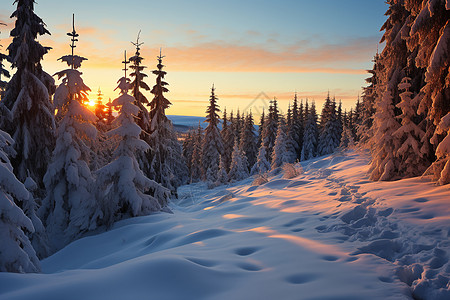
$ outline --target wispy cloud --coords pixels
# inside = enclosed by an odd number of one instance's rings
[[[283,44],[275,38],[271,38],[263,43],[246,42],[241,39],[234,41],[204,41],[208,39],[195,30],[185,29],[183,34],[189,37],[189,41],[182,45],[164,47],[163,52],[167,57],[165,61],[173,71],[243,72],[313,73],[348,74],[365,74],[365,68],[361,66],[369,60],[377,43],[377,37],[365,38],[357,38],[343,41],[338,44],[319,44],[314,38],[299,40],[290,44]],[[79,46],[76,50],[89,59],[89,66],[97,68],[117,68],[118,64],[114,61],[121,58],[124,48],[134,52],[130,43],[114,41],[114,32],[108,32],[91,27],[79,27],[80,39]],[[54,59],[67,53],[68,47],[65,34],[58,33],[51,37],[42,37],[43,43],[52,47],[53,51],[48,55],[47,59]],[[154,58],[159,51],[159,46],[150,44],[145,44],[141,52],[148,66],[149,60]],[[258,37],[263,34],[256,31],[248,31],[245,36],[252,37]],[[57,26],[57,32],[68,31],[67,25]]]

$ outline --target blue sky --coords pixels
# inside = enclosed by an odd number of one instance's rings
[[[113,89],[118,78],[122,75],[120,62],[124,51],[134,52],[130,41],[135,40],[138,31],[142,29],[141,40],[145,43],[142,51],[147,67],[154,68],[159,48],[163,48],[171,92],[167,97],[174,103],[168,113],[203,115],[211,84],[215,82],[220,105],[230,110],[244,107],[261,91],[280,100],[281,107],[285,110],[295,90],[303,98],[314,99],[319,107],[328,90],[348,108],[354,103],[367,75],[363,71],[372,67],[371,60],[377,49],[377,44],[382,34],[379,30],[385,19],[386,4],[382,0],[260,1],[251,0],[241,1],[148,1],[140,0],[118,1],[113,0],[77,1],[39,0],[35,7],[36,13],[45,21],[52,36],[41,37],[41,42],[54,48],[45,58],[44,66],[49,73],[53,73],[65,67],[56,59],[69,51],[69,40],[65,33],[70,30],[72,13],[76,14],[76,25],[80,35],[77,52],[88,58],[82,68],[86,84],[95,91],[100,87],[107,97],[117,96]],[[1,31],[2,44],[8,45],[8,32],[12,25],[9,16],[14,9],[12,0],[3,0],[0,4],[0,20],[9,23],[9,28]],[[151,86],[155,80],[150,76],[147,81]]]

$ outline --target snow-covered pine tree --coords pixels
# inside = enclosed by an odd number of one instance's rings
[[[292,153],[288,152],[287,146],[288,140],[287,142],[286,127],[285,122],[282,116],[279,119],[279,123],[278,125],[276,138],[272,154],[271,165],[271,170],[281,167],[283,164],[292,162]]]
[[[275,142],[278,122],[279,114],[277,107],[277,102],[275,97],[274,100],[270,102],[268,115],[264,121],[262,132],[262,142],[266,148],[267,154],[267,159],[270,163],[271,160],[273,149]]]
[[[430,166],[429,171],[434,177],[438,184],[443,185],[450,183],[450,111],[447,115],[442,118],[436,129],[432,142],[438,145],[436,151],[437,160]],[[437,135],[441,135],[446,136],[437,144]]]
[[[233,149],[231,166],[230,167],[230,171],[228,174],[229,180],[233,182],[234,181],[239,181],[244,179],[248,177],[249,176],[247,160],[245,155],[239,148],[237,141],[236,141]]]
[[[446,122],[442,120],[450,111],[450,100],[449,102],[450,88],[448,83],[450,80],[450,74],[449,70],[450,62],[450,55],[448,50],[450,47],[450,6],[449,1],[424,0],[422,1],[409,1],[405,4],[415,18],[411,26],[410,37],[407,41],[409,51],[417,56],[408,58],[409,60],[413,58],[417,68],[420,68],[425,71],[424,80],[419,77],[421,81],[421,89],[415,100],[419,101],[418,113],[426,117],[425,134],[422,141],[423,143],[421,151],[430,161],[434,161],[433,166],[428,171],[433,173],[434,178],[438,179],[441,184],[444,180],[439,180],[441,174],[444,170],[445,166],[442,162],[443,155],[441,143],[444,139],[447,139],[447,132],[444,128]],[[414,78],[412,78],[412,84],[414,85]],[[432,146],[427,142],[431,140]],[[419,70],[418,75],[422,75]]]
[[[219,167],[219,159],[224,150],[223,142],[222,137],[218,128],[219,120],[218,112],[220,112],[217,102],[218,98],[215,94],[215,89],[213,84],[211,94],[208,107],[206,111],[207,114],[205,122],[209,124],[206,126],[202,147],[202,164],[203,168],[202,173],[203,180],[210,182],[215,182]]]
[[[160,54],[157,58],[158,60],[157,69],[152,72],[157,76],[156,82],[151,91],[154,97],[149,104],[150,108],[150,125],[147,130],[149,134],[146,140],[150,147],[146,153],[148,164],[144,168],[144,172],[147,177],[161,184],[171,190],[172,194],[176,194],[176,188],[188,181],[188,170],[182,156],[182,146],[178,140],[171,121],[165,116],[165,111],[171,104],[164,94],[169,91],[167,88],[168,83],[163,80],[167,73],[163,70],[164,66],[162,62],[163,57],[160,50]]]
[[[306,116],[304,133],[302,149],[301,156],[301,161],[308,160],[313,158],[317,156],[318,131],[317,119],[317,115],[315,107],[315,103],[313,102],[310,109],[308,107],[308,101],[306,101],[306,105],[305,112]]]
[[[224,184],[228,182],[229,180],[224,160],[223,159],[221,155],[220,158],[219,169],[218,171],[216,183],[218,185]]]
[[[194,134],[193,141],[193,151],[191,165],[191,181],[192,183],[200,181],[202,177],[202,145],[204,137],[203,135],[203,131],[199,123],[196,133]]]
[[[244,153],[247,159],[249,171],[250,171],[256,161],[258,152],[257,143],[257,138],[255,133],[253,117],[251,111],[245,118],[245,122],[243,127],[241,131],[241,135],[239,147],[242,152]]]
[[[110,135],[115,135],[120,136],[121,140],[114,154],[115,160],[104,167],[97,171],[97,187],[103,215],[102,219],[102,223],[109,226],[116,221],[126,218],[149,214],[154,211],[157,211],[167,205],[169,198],[170,191],[153,180],[146,177],[140,168],[136,158],[136,153],[145,151],[149,149],[149,145],[139,137],[142,129],[136,124],[135,118],[140,111],[133,96],[127,94],[130,87],[130,81],[126,76],[119,79],[117,88],[120,89],[120,96],[114,100],[112,104],[116,107],[120,107],[119,115],[114,122],[119,126],[107,133]],[[126,68],[127,59],[125,55],[124,63]]]
[[[257,160],[251,171],[251,175],[263,174],[270,170],[271,166],[267,159],[267,155],[265,147],[263,143],[259,149]]]
[[[222,156],[227,171],[228,173],[231,162],[231,155],[232,153],[235,140],[234,128],[233,126],[234,122],[233,113],[232,111],[228,120],[225,109],[224,111],[223,124],[221,132],[221,137],[222,135],[224,150]]]
[[[398,160],[395,156],[394,150],[399,148],[400,141],[392,134],[400,127],[394,115],[394,110],[392,96],[390,89],[386,87],[386,89],[381,100],[377,101],[375,105],[376,111],[374,118],[374,136],[372,137],[373,143],[371,167],[369,171],[371,180],[391,180],[396,177],[398,165]]]
[[[361,108],[359,115],[359,119],[360,121],[355,124],[356,128],[357,139],[360,146],[367,147],[370,143],[370,139],[373,134],[373,116],[375,113],[375,106],[374,108],[375,100],[380,96],[377,94],[378,86],[380,81],[378,75],[382,68],[381,62],[378,53],[374,56],[373,62],[374,64],[372,69],[367,72],[372,75],[364,81],[369,85],[363,88]]]
[[[262,133],[264,126],[265,118],[265,114],[264,107],[261,116],[259,125],[258,130],[257,144],[258,150],[261,146],[262,142]]]
[[[44,178],[47,195],[44,199],[39,214],[47,229],[53,250],[57,250],[80,235],[80,233],[93,229],[97,226],[97,220],[100,216],[100,212],[92,191],[93,181],[88,164],[91,149],[86,145],[96,137],[97,131],[93,124],[97,118],[91,111],[81,104],[87,100],[87,94],[90,90],[84,83],[81,77],[82,73],[78,69],[85,58],[73,54],[78,35],[75,30],[74,21],[73,22],[73,31],[67,34],[72,37],[71,42],[72,54],[59,58],[71,68],[55,73],[62,82],[55,91],[54,103],[60,117],[57,128],[57,136],[56,145],[52,155],[50,163]]]
[[[339,146],[339,142],[342,135],[343,129],[343,119],[342,106],[342,102],[340,99],[337,109],[335,110],[336,114],[336,123],[337,129],[336,127],[338,139],[337,146]],[[335,109],[336,107],[336,102],[334,99]]]
[[[340,122],[338,119],[335,100],[331,100],[328,94],[325,102],[324,107],[322,111],[320,129],[318,144],[318,155],[325,155],[333,153],[340,143],[342,133],[340,127]]]
[[[395,138],[399,141],[398,148],[394,149],[394,153],[398,160],[397,173],[401,178],[418,176],[426,170],[427,164],[425,160],[424,154],[420,152],[421,145],[421,141],[425,133],[414,121],[416,114],[417,106],[412,100],[412,93],[410,90],[411,84],[410,82],[411,78],[405,77],[398,86],[399,90],[404,91],[400,94],[401,102],[395,106],[402,110],[402,115],[397,117],[401,122],[401,126],[393,134]]]
[[[34,233],[34,228],[32,222],[15,203],[15,199],[21,202],[30,203],[32,196],[21,182],[16,177],[13,173],[12,167],[9,160],[9,155],[14,155],[13,144],[12,138],[5,132],[0,129],[0,227],[0,235],[2,240],[0,244],[0,272],[15,272],[19,273],[30,272],[40,272],[40,264],[35,252],[28,237],[25,232]]]
[[[303,122],[302,118],[303,110],[303,104],[298,105],[298,102],[297,93],[295,93],[293,102],[292,111],[292,124],[291,126],[289,135],[290,135],[294,143],[293,142],[294,149],[295,147],[296,156],[294,160],[300,159],[302,143],[303,141]]]
[[[149,103],[148,99],[144,95],[140,90],[150,91],[150,87],[143,80],[148,76],[142,71],[147,67],[142,65],[143,58],[140,52],[143,42],[139,42],[140,35],[140,31],[139,31],[136,42],[130,42],[135,46],[136,50],[135,55],[129,58],[130,63],[130,68],[133,71],[130,73],[130,77],[133,78],[131,82],[131,94],[136,100],[136,104],[139,108],[139,113],[138,113],[136,122],[138,126],[142,129],[141,136],[142,140],[147,140],[146,134],[150,123],[150,116],[148,111],[145,105]]]
[[[15,1],[17,8],[10,17],[16,18],[15,26],[11,33],[13,39],[8,48],[10,58],[12,62],[12,68],[17,70],[7,85],[0,105],[11,111],[12,119],[3,118],[0,127],[11,135],[15,142],[15,148],[17,155],[11,161],[16,176],[23,182],[30,176],[38,185],[41,190],[44,186],[42,181],[55,143],[55,126],[54,111],[50,96],[54,91],[54,80],[50,75],[43,71],[40,62],[50,48],[42,46],[37,40],[38,35],[49,34],[42,19],[34,13],[34,0]]]
[[[238,145],[240,144],[240,140],[241,134],[243,128],[244,122],[244,114],[241,115],[239,109],[239,107],[236,114],[236,116],[233,121],[233,127],[235,139],[236,142],[237,140]]]
[[[353,117],[352,108],[348,114],[345,110],[343,117],[344,122],[343,123],[343,130],[340,142],[339,148],[343,149],[351,147],[355,145],[355,135],[353,129]]]

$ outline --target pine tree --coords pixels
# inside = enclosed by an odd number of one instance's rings
[[[142,72],[146,67],[142,65],[143,58],[141,57],[140,48],[143,44],[143,42],[139,42],[140,34],[140,30],[139,32],[136,41],[131,43],[136,47],[135,55],[129,58],[130,64],[130,69],[134,70],[130,73],[130,77],[134,79],[131,82],[131,94],[136,100],[136,104],[139,108],[139,113],[138,113],[136,122],[138,126],[142,129],[141,136],[142,139],[147,140],[146,136],[150,121],[150,116],[148,111],[145,105],[150,103],[148,100],[140,90],[150,91],[150,87],[143,80],[148,76]]]
[[[234,142],[235,144],[234,124],[233,112],[232,111],[228,120],[226,114],[225,110],[224,109],[224,114],[223,125],[221,133],[222,139],[223,139],[224,151],[222,155],[227,172],[229,171],[229,169],[231,162],[231,155],[233,150]]]
[[[193,146],[193,151],[191,165],[191,182],[197,182],[201,180],[202,174],[202,145],[204,137],[203,136],[203,131],[200,125],[199,123],[196,134],[194,135]]]
[[[136,151],[144,152],[149,149],[149,145],[139,137],[142,129],[136,124],[135,118],[139,111],[139,107],[135,105],[136,101],[134,97],[128,94],[130,86],[130,81],[126,76],[126,70],[125,76],[119,79],[117,88],[120,89],[120,96],[113,101],[113,105],[120,108],[120,112],[115,121],[118,127],[108,132],[109,135],[118,135],[121,140],[114,154],[115,160],[109,164],[97,171],[97,184],[99,197],[103,214],[102,223],[109,226],[114,222],[122,219],[136,216],[145,215],[151,212],[156,211],[167,205],[169,197],[169,191],[158,183],[146,177],[139,167],[136,157]],[[125,56],[125,69],[127,61]]]
[[[263,174],[270,170],[271,166],[266,157],[267,157],[266,149],[263,143],[259,149],[257,160],[251,171],[251,175]]]
[[[345,110],[343,117],[344,122],[343,123],[343,130],[340,142],[339,148],[343,149],[353,147],[355,144],[355,139],[356,135],[354,134],[353,125],[353,117],[352,108],[348,114]]]
[[[239,145],[240,150],[244,153],[247,159],[249,170],[250,171],[256,161],[258,152],[257,143],[257,139],[255,133],[253,117],[251,112],[246,116],[244,125],[241,132],[240,144]]]
[[[76,238],[81,233],[96,227],[97,218],[100,214],[92,192],[93,179],[88,165],[90,150],[87,144],[96,137],[97,131],[93,124],[97,119],[92,112],[81,104],[87,100],[87,94],[90,90],[84,83],[81,77],[81,73],[78,69],[85,58],[73,54],[78,35],[73,22],[73,31],[67,35],[72,37],[71,42],[72,54],[61,57],[62,61],[67,63],[71,68],[55,73],[62,82],[55,91],[54,103],[61,118],[58,124],[56,146],[53,152],[50,164],[44,178],[47,195],[43,202],[39,212],[52,240],[52,246],[54,250],[58,250],[67,243]]]
[[[169,84],[164,81],[166,73],[163,68],[161,51],[158,60],[157,69],[152,72],[157,76],[156,83],[150,92],[155,96],[150,103],[150,112],[149,114],[151,122],[148,130],[149,136],[145,139],[151,148],[147,151],[147,158],[148,164],[144,170],[147,177],[161,184],[171,190],[172,194],[176,194],[177,187],[187,182],[188,178],[188,172],[187,167],[182,157],[182,147],[178,140],[171,121],[165,116],[165,111],[171,104],[169,100],[163,94],[169,91],[166,86]]]
[[[227,183],[229,180],[224,160],[223,159],[221,155],[220,157],[219,169],[218,171],[216,184],[218,185]]]
[[[379,74],[382,68],[381,62],[378,53],[377,53],[373,60],[374,64],[372,70],[367,71],[372,76],[366,79],[366,81],[369,85],[363,88],[362,102],[361,106],[361,110],[359,113],[359,122],[355,124],[356,128],[357,136],[357,140],[359,141],[359,145],[364,146],[369,146],[371,138],[373,134],[373,116],[375,113],[375,100],[379,97],[377,88],[380,83]]]
[[[223,152],[224,148],[222,138],[220,132],[218,128],[219,120],[218,112],[220,112],[217,102],[218,98],[215,94],[215,89],[213,84],[211,92],[210,103],[206,111],[207,114],[205,122],[209,124],[208,125],[205,130],[205,135],[203,140],[202,149],[202,160],[203,172],[202,176],[205,181],[211,182],[215,182],[217,178],[219,160],[220,156]]]
[[[446,166],[441,144],[447,138],[446,123],[443,119],[450,111],[449,95],[450,89],[448,82],[450,81],[450,56],[448,52],[450,44],[450,13],[448,1],[427,1],[411,1],[404,4],[415,18],[411,26],[410,36],[407,40],[408,48],[412,55],[407,60],[414,60],[417,70],[412,78],[411,82],[413,88],[415,79],[420,82],[420,92],[416,97],[415,101],[419,101],[418,113],[426,117],[425,134],[422,141],[421,153],[433,164],[427,172],[432,172],[434,178],[441,183],[446,180],[440,180]]]
[[[400,127],[394,116],[394,110],[392,101],[392,95],[389,88],[387,88],[381,100],[376,102],[376,112],[374,116],[374,135],[372,138],[374,142],[371,166],[369,171],[371,180],[391,180],[395,178],[398,166],[398,161],[395,157],[394,150],[398,149],[399,141],[394,137],[393,133]]]
[[[273,148],[275,143],[279,114],[277,107],[277,102],[275,98],[274,100],[270,102],[269,108],[269,112],[264,123],[262,131],[262,142],[266,148],[267,152],[267,158],[269,162],[272,156]]]
[[[303,139],[303,122],[302,118],[303,110],[303,104],[298,105],[297,93],[295,93],[292,109],[292,125],[289,131],[289,135],[291,136],[295,150],[296,154],[295,160],[300,158]]]
[[[278,119],[280,119],[278,126],[276,138],[272,154],[271,165],[271,169],[273,170],[282,166],[283,164],[291,162],[291,157],[292,157],[291,153],[288,153],[286,145],[287,143],[286,126],[282,117]]]
[[[110,98],[107,104],[106,103],[107,108],[105,116],[106,122],[107,125],[111,125],[115,118],[113,115],[113,106]]]
[[[302,161],[311,159],[317,156],[318,131],[317,119],[317,115],[314,102],[312,104],[310,109],[308,109],[308,102],[306,102],[306,107],[305,111],[306,117],[304,134],[301,158]]]
[[[420,151],[421,141],[425,133],[417,124],[413,121],[416,115],[417,106],[412,103],[412,92],[409,91],[411,86],[410,82],[411,78],[405,77],[397,87],[404,92],[400,93],[401,102],[396,106],[402,110],[402,115],[397,117],[401,122],[401,126],[393,133],[394,137],[401,143],[398,144],[399,148],[394,149],[394,153],[398,160],[398,175],[402,177],[413,177],[422,174],[426,168],[426,164],[424,156]]]
[[[246,157],[243,152],[239,149],[237,141],[236,141],[233,149],[231,166],[230,167],[230,171],[228,174],[230,182],[231,181],[239,181],[244,179],[248,177],[249,175],[248,170],[248,166]]]
[[[318,144],[318,155],[325,155],[333,153],[340,143],[342,133],[340,127],[340,122],[338,119],[335,100],[331,100],[328,94],[325,101],[321,116],[320,126],[320,130]]]
[[[49,159],[55,143],[55,126],[54,111],[50,96],[54,91],[54,80],[50,75],[43,71],[40,62],[50,48],[42,46],[37,40],[38,35],[50,34],[43,21],[34,12],[34,0],[21,0],[16,2],[18,7],[11,17],[16,17],[15,28],[10,32],[13,39],[8,48],[10,58],[12,62],[12,67],[16,71],[6,88],[0,106],[3,106],[11,112],[12,119],[3,118],[1,128],[9,133],[15,141],[16,157],[11,159],[15,174],[23,182],[30,176],[42,190],[43,186],[42,179],[46,171]]]
[[[436,151],[437,160],[431,166],[429,171],[435,176],[434,179],[437,180],[438,184],[443,185],[450,183],[450,113],[446,113],[448,114],[442,118],[436,129],[435,136],[434,134],[433,139],[438,135],[446,135],[438,145]],[[434,139],[432,143],[437,143]]]
[[[261,115],[260,122],[258,129],[258,137],[257,144],[258,150],[261,147],[262,143],[262,134],[264,126],[265,118],[265,114],[264,107]]]
[[[12,147],[13,141],[11,137],[5,132],[0,130],[0,156],[1,160],[0,167],[0,235],[2,238],[0,245],[0,272],[15,272],[19,273],[30,272],[40,272],[40,264],[35,252],[25,232],[34,233],[34,228],[32,222],[24,213],[22,209],[15,204],[15,199],[22,202],[31,202],[32,195],[28,192],[24,186],[15,176],[12,171],[12,167],[9,160],[8,155],[13,155],[14,151]]]

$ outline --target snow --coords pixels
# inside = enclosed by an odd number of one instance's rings
[[[448,286],[450,246],[448,241],[450,214],[450,191],[448,186],[439,186],[418,177],[392,182],[372,182],[367,180],[368,158],[365,154],[343,152],[302,162],[303,173],[292,179],[284,178],[282,173],[268,177],[268,183],[251,187],[252,177],[230,185],[208,189],[205,182],[179,187],[179,198],[169,205],[173,213],[158,213],[117,222],[109,231],[77,240],[41,262],[43,274],[22,274],[0,273],[0,299],[243,299],[412,299],[412,290],[418,299],[450,299]]]

